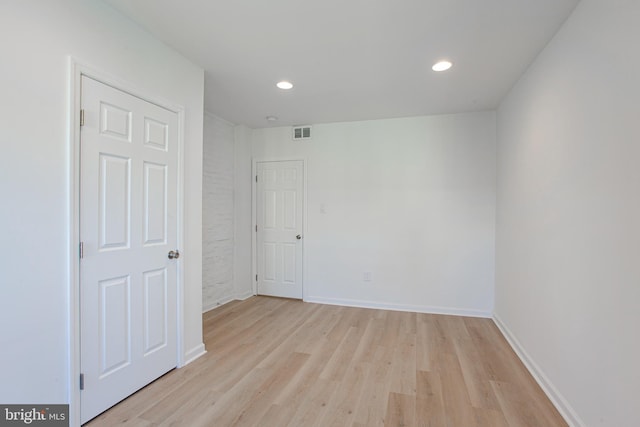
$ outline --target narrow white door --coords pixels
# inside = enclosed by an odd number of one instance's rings
[[[257,228],[257,264],[258,272],[257,288],[258,294],[283,297],[302,299],[302,249],[304,181],[303,161],[280,161],[278,162],[257,162],[256,206]]]
[[[84,385],[81,395],[81,421],[89,420],[173,368],[177,365],[176,306],[177,290],[177,259],[168,257],[169,251],[177,251],[177,127],[178,121],[175,113],[86,77],[82,77],[81,96],[84,124],[81,128],[80,233],[83,254],[80,262],[81,340],[81,369]]]

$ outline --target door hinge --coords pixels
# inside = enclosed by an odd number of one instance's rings
[[[258,177],[256,174],[255,179],[256,184],[258,181]]]
[[[257,233],[258,229],[258,227],[256,224],[255,226],[255,230]]]
[[[85,122],[85,111],[86,110],[82,109],[80,111],[80,125],[81,127],[84,126]]]
[[[256,281],[258,281],[258,277],[257,273],[255,277]]]
[[[84,375],[85,374],[81,373],[79,379],[79,384],[80,390],[84,390]]]
[[[83,242],[80,242],[79,245],[79,258],[82,259],[83,259],[84,253]]]

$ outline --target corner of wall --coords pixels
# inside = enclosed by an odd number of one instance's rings
[[[179,367],[185,366],[199,358],[207,353],[204,343],[202,343],[185,352],[184,361]]]
[[[576,412],[568,402],[557,389],[541,368],[535,362],[515,336],[496,312],[494,312],[493,317],[494,322],[516,354],[553,404],[570,426],[581,427],[587,426],[580,418]]]

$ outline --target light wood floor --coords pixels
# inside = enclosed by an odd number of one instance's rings
[[[283,299],[255,297],[241,302],[233,302],[204,314],[204,331],[207,354],[184,368],[172,371],[87,424],[92,427],[121,425],[142,426],[263,426],[268,427],[345,426],[458,426],[462,427],[485,426],[567,426],[564,421],[526,370],[490,319],[483,319],[318,305]]]

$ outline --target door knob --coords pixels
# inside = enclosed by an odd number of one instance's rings
[[[168,258],[171,259],[178,259],[180,256],[180,254],[178,250],[173,251],[173,250],[168,253]]]
[[[299,233],[296,237],[296,239],[300,240],[301,238],[302,240],[302,237]]]

